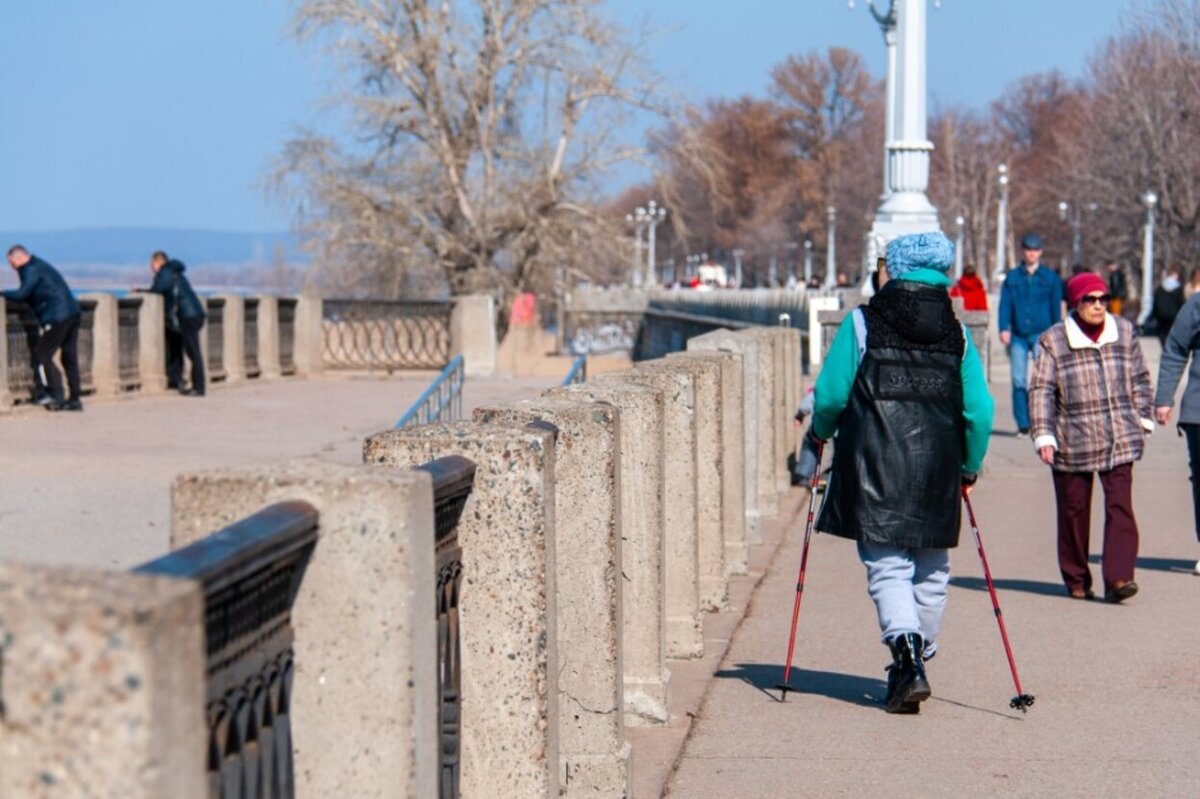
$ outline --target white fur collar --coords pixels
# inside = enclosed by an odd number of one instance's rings
[[[1119,332],[1115,318],[1110,314],[1106,312],[1104,327],[1097,341],[1093,342],[1082,330],[1072,314],[1069,314],[1064,323],[1068,344],[1071,349],[1080,349],[1091,348],[1098,349],[1108,344],[1116,343],[1119,338]]]

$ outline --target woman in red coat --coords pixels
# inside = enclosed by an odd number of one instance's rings
[[[963,298],[965,311],[986,311],[988,307],[986,291],[981,280],[977,275],[975,267],[968,265],[964,267],[963,275],[950,291],[950,296]]]

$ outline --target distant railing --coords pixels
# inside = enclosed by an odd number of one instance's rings
[[[31,308],[24,304],[6,302],[7,370],[9,391],[16,402],[30,402],[33,397],[34,380],[32,350],[37,338],[39,329],[36,319]]]
[[[84,394],[94,392],[95,386],[93,371],[94,339],[94,326],[97,301],[90,299],[80,299],[81,317],[77,345],[81,389]]]
[[[382,369],[388,371],[409,368],[441,368],[450,361],[450,319],[453,303],[432,301],[325,300],[323,304],[324,363],[327,368],[346,369]]]
[[[119,364],[118,378],[122,389],[129,390],[137,388],[141,382],[139,365],[140,347],[139,328],[141,308],[143,301],[141,297],[133,296],[118,299],[118,342]]]
[[[458,536],[458,524],[473,487],[475,465],[468,459],[458,456],[448,456],[423,465],[417,469],[430,473],[433,479],[435,514],[436,602],[438,638],[438,725],[441,742],[438,796],[442,799],[456,799],[459,795],[461,723],[461,656],[458,612],[462,585],[462,548]]]
[[[305,502],[284,502],[265,509],[191,545],[139,567],[136,572],[196,580],[204,587],[208,682],[206,705],[209,730],[205,748],[210,797],[217,799],[269,799],[294,796],[295,787],[290,709],[294,668],[292,607],[317,536],[318,512]]]
[[[208,297],[206,301],[207,318],[206,329],[208,348],[207,360],[209,381],[220,381],[226,379],[227,374],[224,356],[224,317],[226,301],[220,297]]]
[[[280,371],[285,375],[290,375],[296,373],[295,354],[295,326],[298,301],[294,298],[278,298],[278,347]]]
[[[660,358],[669,353],[685,350],[688,339],[719,329],[741,330],[759,326],[753,323],[662,309],[651,306],[646,310],[633,356],[636,361]]]
[[[462,402],[461,393],[465,377],[463,356],[457,355],[397,422],[396,429],[411,425],[419,425],[442,421],[452,421],[462,418]]]
[[[258,318],[259,300],[254,297],[246,297],[243,304],[244,312],[243,346],[245,373],[247,377],[257,377],[262,373],[258,358]]]
[[[561,385],[566,386],[574,384],[581,384],[585,382],[587,377],[586,371],[587,355],[580,355],[573,363],[567,375]]]

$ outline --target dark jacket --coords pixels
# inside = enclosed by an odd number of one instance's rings
[[[1039,265],[1031,276],[1022,263],[1008,272],[1002,286],[998,316],[998,331],[1010,331],[1015,336],[1032,341],[1062,319],[1063,282],[1056,273],[1044,265]]]
[[[1157,332],[1163,337],[1167,335],[1184,303],[1183,290],[1182,286],[1178,286],[1171,291],[1160,285],[1154,295],[1151,315],[1155,320]]]
[[[960,373],[966,342],[946,291],[905,281],[890,281],[863,310],[866,332],[865,348],[848,403],[840,419],[831,476],[816,529],[867,543],[896,546],[949,548],[958,545],[961,509],[960,490],[965,449],[963,380]]]
[[[149,291],[163,296],[164,304],[164,317],[170,320],[175,309],[176,295],[179,299],[178,319],[204,319],[206,315],[203,305],[184,275],[185,266],[180,260],[172,259],[166,262],[155,275]]]
[[[1190,358],[1187,386],[1183,394],[1177,420],[1184,424],[1200,424],[1200,358],[1195,357],[1200,346],[1200,293],[1196,293],[1186,302],[1177,316],[1166,341],[1161,358],[1154,405],[1160,407],[1174,405],[1174,395]]]
[[[1122,270],[1118,269],[1109,273],[1108,280],[1109,292],[1112,297],[1117,299],[1124,300],[1128,298],[1128,283],[1125,275]]]
[[[52,265],[37,257],[31,255],[30,262],[17,270],[20,283],[18,289],[3,291],[3,297],[9,301],[26,303],[31,306],[40,324],[46,326],[81,315],[81,309],[63,277]]]

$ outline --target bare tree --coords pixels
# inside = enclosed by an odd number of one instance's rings
[[[611,169],[641,154],[620,136],[620,129],[635,109],[663,110],[624,32],[601,18],[596,0],[468,0],[434,3],[423,0],[302,0],[294,17],[297,36],[327,45],[356,83],[343,99],[352,113],[352,136],[345,142],[310,131],[288,143],[277,169],[277,186],[297,203],[301,222],[319,262],[353,277],[347,282],[361,291],[397,296],[405,290],[405,275],[425,269],[441,272],[451,293],[492,292],[505,302],[514,294],[545,283],[558,266],[586,273],[599,261],[622,258],[619,227],[597,210],[596,200]]]

